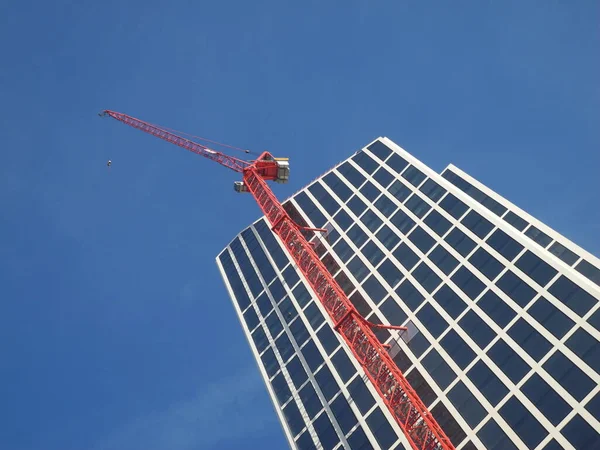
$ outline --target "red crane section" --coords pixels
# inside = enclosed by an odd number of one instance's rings
[[[286,249],[308,281],[313,291],[328,313],[336,331],[341,335],[402,430],[413,450],[447,450],[455,449],[449,439],[388,354],[384,346],[373,333],[372,328],[406,329],[402,327],[372,324],[362,317],[326,268],[302,233],[303,229],[290,218],[265,181],[286,182],[289,172],[286,159],[277,159],[267,152],[262,153],[257,160],[249,162],[230,157],[155,126],[123,114],[105,111],[108,116],[210,159],[243,174],[243,183],[236,183],[236,190],[251,193],[275,232],[284,244]]]

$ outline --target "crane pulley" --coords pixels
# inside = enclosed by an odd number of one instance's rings
[[[287,158],[275,158],[268,152],[264,152],[254,161],[245,161],[216,151],[159,127],[121,113],[105,110],[100,115],[107,116],[212,160],[243,175],[243,181],[234,183],[234,189],[238,192],[247,192],[251,193],[270,224],[273,232],[278,235],[285,248],[307,280],[315,294],[329,315],[335,329],[342,337],[403,432],[414,450],[451,450],[454,446],[389,355],[386,348],[374,334],[373,329],[384,328],[403,331],[407,328],[397,326],[374,324],[362,317],[322,262],[302,233],[304,228],[293,222],[265,181],[285,183],[289,180],[289,162]],[[319,229],[311,229],[317,231],[326,231]]]

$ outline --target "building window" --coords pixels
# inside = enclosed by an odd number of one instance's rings
[[[490,222],[478,213],[472,210],[461,220],[461,223],[476,235],[482,239],[484,239],[487,235],[494,227],[491,222]]]
[[[322,404],[312,384],[309,381],[299,392],[299,396],[310,419],[313,419],[316,415],[322,408]]]
[[[416,222],[410,218],[406,213],[399,209],[390,219],[391,223],[394,224],[405,236],[412,229]]]
[[[583,260],[574,268],[579,272],[587,278],[594,282],[596,284],[600,286],[600,269],[594,266],[587,261]]]
[[[394,154],[386,161],[387,165],[399,174],[405,169],[408,164],[408,162],[398,155]]]
[[[265,291],[256,301],[257,306],[260,311],[262,316],[265,317],[273,310],[273,306],[270,299],[266,293]]]
[[[493,340],[496,335],[490,327],[472,310],[470,310],[460,319],[459,325],[478,346],[483,349]]]
[[[379,408],[377,408],[367,417],[366,421],[371,431],[374,435],[380,447],[380,448],[387,449],[392,448],[392,445],[397,441],[397,436],[387,420],[385,416]]]
[[[588,449],[597,448],[598,443],[600,443],[600,438],[598,430],[593,427],[578,414],[563,428],[562,433],[576,449]]]
[[[284,333],[274,342],[279,352],[281,357],[284,362],[288,360],[294,353],[294,349],[288,336]]]
[[[290,324],[290,330],[298,346],[301,346],[309,337],[308,331],[301,318],[297,318],[295,321]]]
[[[433,210],[424,220],[425,224],[427,224],[434,232],[440,236],[442,236],[451,228],[451,223],[446,219],[437,211]]]
[[[344,382],[346,382],[356,373],[356,369],[346,354],[343,348],[340,348],[335,355],[332,356],[331,360],[336,369],[337,372]]]
[[[279,369],[279,363],[278,363],[273,350],[270,348],[264,352],[261,357],[261,360],[269,378],[271,378]]]
[[[416,264],[420,259],[412,249],[406,244],[402,242],[398,247],[393,253],[393,255],[402,265],[406,270],[411,270]]]
[[[536,294],[534,290],[511,271],[507,271],[495,284],[506,294],[520,306],[523,307],[533,299]]]
[[[400,282],[403,277],[402,273],[391,260],[387,259],[379,266],[378,270],[379,274],[383,277],[390,287],[394,288],[398,282]],[[373,297],[371,297],[374,301]]]
[[[383,303],[380,307],[380,310],[384,315],[391,325],[400,325],[406,320],[407,316],[397,303],[394,298],[389,297]]]
[[[487,240],[487,244],[503,256],[510,262],[520,253],[523,248],[523,246],[509,236],[503,231],[498,229],[489,236]]]
[[[384,254],[379,248],[373,241],[369,241],[363,248],[362,251],[363,255],[367,258],[372,265],[375,266],[384,259]]]
[[[465,257],[474,249],[476,245],[474,241],[467,236],[462,231],[455,227],[446,237],[444,240],[453,248],[460,254]]]
[[[363,280],[370,272],[370,268],[369,270],[357,254],[347,265],[350,272],[356,279],[360,284]]]
[[[458,294],[453,291],[448,285],[444,285],[434,294],[434,298],[437,302],[452,318],[456,319],[462,312],[466,307],[465,302],[460,298]]]
[[[485,397],[489,401],[492,406],[496,405],[505,397],[508,392],[507,388],[504,384],[483,361],[478,361],[469,371],[467,375],[476,387]]]
[[[326,325],[321,328],[317,334],[317,337],[329,356],[339,345],[339,341],[337,337],[329,326]]]
[[[538,332],[521,317],[508,331],[509,336],[535,360],[539,362],[551,348],[551,344]]]
[[[524,384],[521,390],[528,398],[554,426],[557,426],[572,409],[565,400],[555,391],[535,372],[532,377]]]
[[[475,428],[486,415],[486,411],[473,394],[464,384],[461,380],[448,392],[448,398],[452,403],[452,404],[459,412],[471,428]]]
[[[469,262],[479,270],[486,277],[491,280],[495,279],[498,274],[504,269],[504,266],[496,259],[492,256],[483,248],[479,248],[469,259]]]
[[[373,233],[383,224],[382,220],[377,216],[375,212],[369,209],[360,219],[363,224]]]
[[[432,179],[428,179],[421,187],[420,190],[435,203],[446,193],[446,190],[434,181]]]
[[[355,224],[347,231],[346,236],[355,244],[358,249],[368,240],[368,237],[364,231],[360,227],[358,224]]]
[[[471,363],[476,357],[475,353],[454,330],[451,329],[440,342],[442,346],[445,350],[460,368],[463,369]]]
[[[348,433],[357,423],[357,419],[343,394],[337,397],[331,404],[331,410],[336,420],[344,435]]]
[[[359,188],[366,179],[350,162],[346,162],[339,166],[336,170],[349,181],[354,187]]]
[[[558,339],[561,339],[566,333],[573,326],[574,322],[558,309],[554,305],[544,298],[541,297],[529,308],[528,313],[533,317]]]
[[[421,284],[426,291],[430,293],[434,291],[441,282],[441,278],[423,261],[412,273],[413,277]]]
[[[466,436],[466,434],[462,429],[458,423],[450,413],[442,401],[440,401],[431,411],[431,413],[452,443],[456,446],[462,442]]]
[[[321,391],[327,400],[329,400],[339,391],[339,387],[327,365],[324,365],[315,375],[315,379]]]
[[[369,151],[380,159],[380,160],[385,161],[387,157],[392,154],[392,150],[380,141],[376,141],[368,147],[367,147]]]
[[[515,317],[516,313],[508,304],[492,291],[490,290],[485,293],[479,300],[477,304],[500,328],[503,328]]]
[[[247,326],[250,331],[254,329],[259,323],[259,320],[257,315],[254,309],[252,308],[248,308],[246,312],[243,315]]]
[[[278,401],[280,405],[285,404],[291,397],[291,392],[287,383],[282,373],[278,374],[271,382],[274,391]]]
[[[426,177],[421,171],[414,166],[411,165],[403,172],[401,176],[411,183],[415,187],[419,186]]]
[[[349,201],[347,204],[348,208],[353,212],[356,217],[360,217],[360,216],[366,209],[367,208],[364,202],[356,195],[354,195]]]
[[[451,278],[451,279],[469,298],[474,299],[482,292],[485,286],[473,273],[463,266],[464,267],[459,268]]]
[[[504,216],[503,220],[510,224],[515,228],[520,231],[522,231],[527,227],[528,223],[523,219],[511,211],[510,211]]]
[[[518,448],[493,419],[490,419],[480,430],[477,435],[484,444],[485,448],[503,450],[517,450]]]
[[[557,270],[552,267],[530,251],[528,250],[516,261],[515,265],[534,280],[538,284],[543,287],[557,274]]]
[[[531,449],[535,448],[549,433],[538,421],[522,404],[516,397],[511,397],[500,410],[499,413],[525,444]]]
[[[574,264],[579,258],[579,256],[558,242],[555,242],[550,246],[549,251],[560,259],[568,265],[570,266]]]
[[[432,248],[435,243],[435,239],[430,236],[423,228],[418,226],[410,233],[409,238],[422,253],[425,254]]]
[[[498,340],[487,352],[488,355],[505,375],[515,384],[518,384],[519,382],[525,375],[530,370],[530,366],[507,345],[503,340]]]
[[[450,193],[448,193],[440,203],[440,206],[453,217],[458,220],[467,210],[469,208],[460,200]]]
[[[311,220],[315,227],[323,227],[327,221],[325,217],[305,192],[301,192],[294,197],[294,199],[296,202],[304,212],[307,217]]]
[[[254,227],[260,236],[271,257],[275,262],[278,268],[281,270],[286,266],[289,261],[288,256],[285,254],[275,236],[266,223],[264,219],[262,219],[256,223]]]
[[[448,326],[447,323],[431,304],[427,303],[418,311],[417,316],[423,325],[432,336],[436,339],[445,331]]]
[[[307,429],[296,439],[296,446],[298,450],[316,450],[316,448],[314,444],[311,436]]]
[[[429,204],[422,199],[415,193],[406,201],[406,207],[411,211],[412,211],[415,216],[421,218],[432,208]]]
[[[331,172],[322,179],[340,199],[344,202],[350,198],[352,194],[352,190],[344,183],[340,179],[334,172]]]
[[[448,275],[459,265],[458,260],[452,256],[449,252],[440,245],[437,245],[434,249],[427,257],[444,273]]]
[[[412,190],[404,185],[401,181],[396,180],[389,186],[388,191],[393,197],[402,202],[412,193]]]
[[[596,304],[597,300],[566,277],[562,276],[552,284],[548,289],[549,292],[575,312],[581,316],[585,315],[592,307]]]
[[[410,385],[416,392],[418,396],[426,407],[429,407],[433,401],[437,398],[437,396],[429,384],[424,378],[422,374],[415,367],[406,377],[406,378]]]
[[[303,356],[311,371],[314,372],[324,361],[322,356],[319,350],[315,344],[311,339],[301,350]]]
[[[367,181],[361,188],[360,190],[361,194],[365,196],[370,202],[372,202],[379,196],[380,192],[380,191],[374,184],[369,181]]]
[[[364,152],[361,151],[351,158],[352,160],[360,166],[365,172],[370,174],[374,172],[380,165]]]
[[[600,373],[600,343],[586,331],[580,328],[566,341],[566,346],[581,358],[581,359],[598,373]]]
[[[534,226],[532,225],[525,231],[525,235],[537,243],[541,246],[545,248],[549,245],[552,240],[550,237]]]
[[[352,433],[347,439],[348,444],[351,449],[370,450],[374,450],[363,430],[359,425]]]
[[[442,390],[444,390],[453,382],[456,377],[456,375],[452,369],[444,360],[435,349],[432,349],[421,362],[429,374],[435,381]]]
[[[313,195],[318,203],[332,216],[338,211],[340,207],[339,203],[335,200],[319,182],[314,182],[308,189]]]
[[[280,321],[279,318],[275,312],[273,312],[266,318],[265,322],[270,333],[273,338],[277,337],[282,330],[283,332],[283,326]]]
[[[387,170],[385,168],[381,167],[373,174],[373,178],[382,186],[385,188],[390,184],[393,179],[394,181],[394,176]]]
[[[375,203],[375,207],[386,217],[391,216],[393,212],[397,210],[397,205],[386,196],[382,195]]]
[[[292,401],[286,405],[286,407],[282,410],[287,423],[291,431],[293,436],[295,436],[301,432],[305,428],[305,423],[295,402]]]
[[[377,233],[377,237],[379,241],[383,244],[386,249],[390,250],[394,248],[401,240],[399,236],[391,229],[385,224]]]

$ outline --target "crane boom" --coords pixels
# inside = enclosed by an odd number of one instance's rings
[[[329,272],[302,233],[303,228],[292,220],[267,184],[265,180],[285,182],[288,178],[279,176],[281,169],[277,160],[266,151],[254,162],[248,162],[212,151],[206,152],[206,147],[129,116],[105,110],[105,114],[122,122],[204,156],[243,174],[243,188],[237,190],[251,193],[270,224],[274,233],[278,235],[287,251],[308,281],[314,293],[328,313],[336,331],[341,335],[383,401],[402,430],[413,450],[454,450],[454,446],[396,365],[372,330],[376,328],[406,329],[402,327],[372,324],[362,317]]]

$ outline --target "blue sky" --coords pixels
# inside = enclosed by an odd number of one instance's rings
[[[251,198],[234,194],[235,173],[95,113],[105,108],[121,111],[149,121],[232,144],[291,158],[292,180],[274,191],[283,199],[374,138],[385,135],[438,171],[453,163],[594,254],[600,255],[599,148],[600,77],[598,1],[462,1],[429,3],[413,1],[198,2],[116,1],[43,2],[20,0],[0,4],[0,123],[2,162],[0,166],[0,400],[0,448],[15,450],[204,449],[285,448],[284,438],[213,259],[237,232],[260,215]]]

